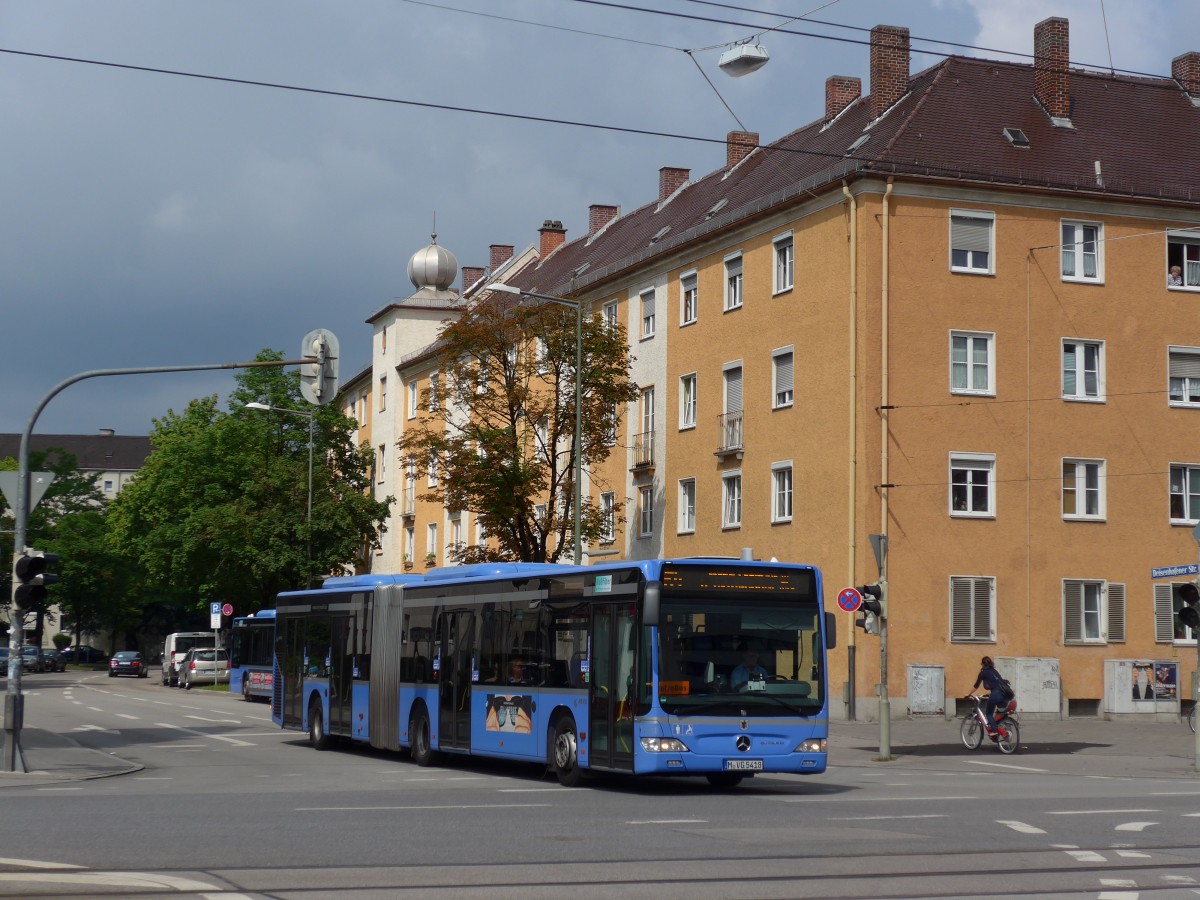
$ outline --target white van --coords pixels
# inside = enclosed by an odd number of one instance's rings
[[[208,632],[183,632],[170,634],[165,638],[161,663],[161,676],[163,685],[175,685],[178,681],[178,666],[188,651],[194,647],[205,648],[214,648],[216,644],[215,632]]]

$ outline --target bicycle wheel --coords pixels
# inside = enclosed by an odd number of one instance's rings
[[[1189,713],[1187,719],[1187,723],[1191,733],[1196,734],[1196,704],[1193,704],[1192,708]]]
[[[1013,719],[1005,719],[998,727],[1004,731],[1004,735],[999,738],[997,742],[1000,751],[1005,754],[1011,754],[1017,751],[1019,747],[1020,737],[1019,724]]]
[[[966,717],[962,720],[961,731],[961,739],[964,746],[968,749],[973,750],[977,749],[981,746],[984,734],[984,730],[976,716],[972,715]]]

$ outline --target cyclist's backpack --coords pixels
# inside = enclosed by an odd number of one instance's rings
[[[1002,699],[1006,701],[1012,701],[1015,697],[1015,691],[1008,680],[1001,678],[999,682]]]

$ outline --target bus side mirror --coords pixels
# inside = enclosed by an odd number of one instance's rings
[[[831,612],[824,612],[825,622],[825,645],[827,650],[835,649],[837,645],[837,616]]]

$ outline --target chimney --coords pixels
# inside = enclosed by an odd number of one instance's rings
[[[661,167],[659,171],[659,202],[664,201],[671,196],[690,179],[690,169],[667,167]]]
[[[907,92],[909,73],[909,30],[903,27],[879,25],[871,30],[870,66],[871,118],[876,120]]]
[[[512,245],[500,245],[494,244],[490,246],[490,257],[489,266],[492,273],[496,272],[499,268],[513,256],[514,248]]]
[[[619,215],[619,207],[608,205],[594,204],[589,206],[589,221],[588,238],[592,237]]]
[[[461,271],[462,277],[462,291],[465,292],[484,277],[485,269],[482,267],[470,267],[464,266]]]
[[[726,168],[731,169],[752,152],[758,146],[759,134],[754,132],[732,131],[727,134],[727,161]]]
[[[825,85],[825,119],[829,120],[834,118],[861,95],[861,80],[856,77],[835,75],[827,78]]]
[[[1183,54],[1172,60],[1172,76],[1189,95],[1195,99],[1200,98],[1200,52],[1192,51]]]
[[[566,238],[566,231],[560,220],[545,220],[543,226],[539,229],[540,239],[539,253],[542,260],[546,258],[564,243]]]
[[[1069,120],[1070,112],[1069,71],[1069,43],[1068,20],[1060,17],[1050,17],[1037,24],[1034,30],[1034,94],[1037,101],[1042,105],[1053,120]]]

